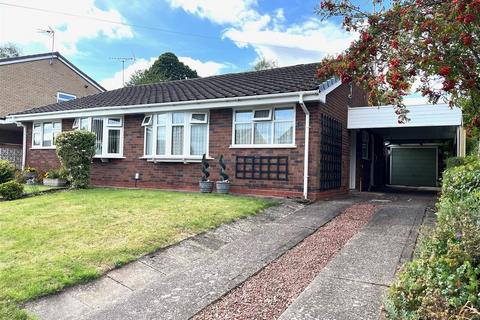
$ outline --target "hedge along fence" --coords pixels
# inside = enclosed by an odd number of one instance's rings
[[[385,307],[389,319],[480,319],[480,292],[479,288],[480,272],[480,161],[477,160],[448,170],[444,174],[442,197],[437,205],[438,209],[437,225],[430,236],[423,238],[418,251],[418,255],[413,261],[406,264],[398,275],[386,298]]]
[[[78,130],[74,131],[64,132],[57,137],[56,144],[57,154],[67,175],[67,178],[73,188],[86,188],[90,182],[90,173],[92,157],[95,155],[95,134],[91,132],[83,130]]]

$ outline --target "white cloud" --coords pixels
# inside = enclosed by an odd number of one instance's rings
[[[258,55],[270,59],[276,60],[280,66],[318,61],[326,55],[339,53],[348,47],[351,42],[356,38],[357,34],[344,31],[340,26],[329,22],[323,22],[313,16],[300,23],[290,24],[286,22],[283,8],[278,8],[267,14],[262,14],[256,9],[257,5],[256,1],[223,0],[220,6],[219,1],[169,0],[171,8],[180,8],[189,13],[211,21],[220,25],[227,26],[222,36],[231,40],[240,48],[252,47]]]
[[[192,69],[197,71],[197,74],[202,77],[205,77],[214,75],[218,75],[221,71],[223,69],[229,66],[228,64],[220,63],[212,61],[207,61],[203,62],[197,59],[194,59],[190,57],[178,57],[180,61],[187,65]]]
[[[229,67],[229,64],[220,63],[212,61],[207,61],[203,62],[200,60],[189,57],[178,57],[180,61],[187,65],[191,68],[196,70],[200,77],[204,77],[219,74],[223,68]],[[148,60],[142,58],[138,59],[133,63],[129,65],[125,68],[125,82],[128,82],[131,76],[138,70],[143,70],[149,68],[155,61],[159,57],[152,57]],[[118,70],[112,77],[100,81],[100,84],[109,90],[120,88],[123,86],[122,79],[122,70]]]
[[[49,37],[38,32],[39,29],[45,29],[49,26],[55,30],[55,50],[67,55],[78,54],[77,43],[84,39],[90,39],[101,37],[109,39],[133,38],[133,30],[128,26],[108,23],[95,20],[53,13],[47,11],[65,12],[97,19],[107,20],[122,23],[127,22],[117,10],[112,9],[104,10],[97,7],[94,0],[79,0],[66,2],[61,0],[44,0],[40,2],[33,0],[17,0],[11,3],[15,5],[39,8],[46,11],[37,11],[24,8],[1,6],[0,15],[0,42],[10,42],[18,44],[22,47],[26,45],[39,47],[46,51],[51,49],[51,41]]]

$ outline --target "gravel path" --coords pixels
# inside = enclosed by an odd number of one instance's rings
[[[375,212],[379,206],[364,203],[354,205],[315,232],[298,245],[277,259],[219,300],[204,309],[192,318],[196,320],[213,319],[274,319],[280,316],[288,306],[307,286],[331,259],[333,255],[341,249],[353,235],[361,229]]]

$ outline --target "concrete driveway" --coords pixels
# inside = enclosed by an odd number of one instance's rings
[[[265,213],[224,226],[187,240],[109,273],[100,279],[89,284],[68,289],[56,295],[49,296],[27,304],[26,308],[41,319],[188,319],[236,287],[355,203],[368,202],[379,204],[383,206],[361,231],[355,235],[284,312],[280,319],[379,319],[382,296],[393,278],[399,262],[408,259],[416,239],[416,234],[423,218],[426,206],[433,202],[434,196],[399,194],[361,194],[329,201],[321,201],[305,207],[299,204],[287,201],[278,207],[268,209]]]

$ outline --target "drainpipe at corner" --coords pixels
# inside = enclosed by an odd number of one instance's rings
[[[26,164],[26,160],[27,142],[27,126],[23,123],[17,123],[17,124],[22,126],[23,130],[23,139],[22,162],[22,172],[25,168]]]
[[[298,101],[302,109],[305,114],[305,135],[304,142],[305,140],[304,153],[304,175],[303,192],[303,196],[306,201],[308,198],[308,193],[309,161],[309,142],[310,120],[310,113],[307,108],[305,104],[303,99],[304,93],[300,93],[299,97],[299,101]]]

